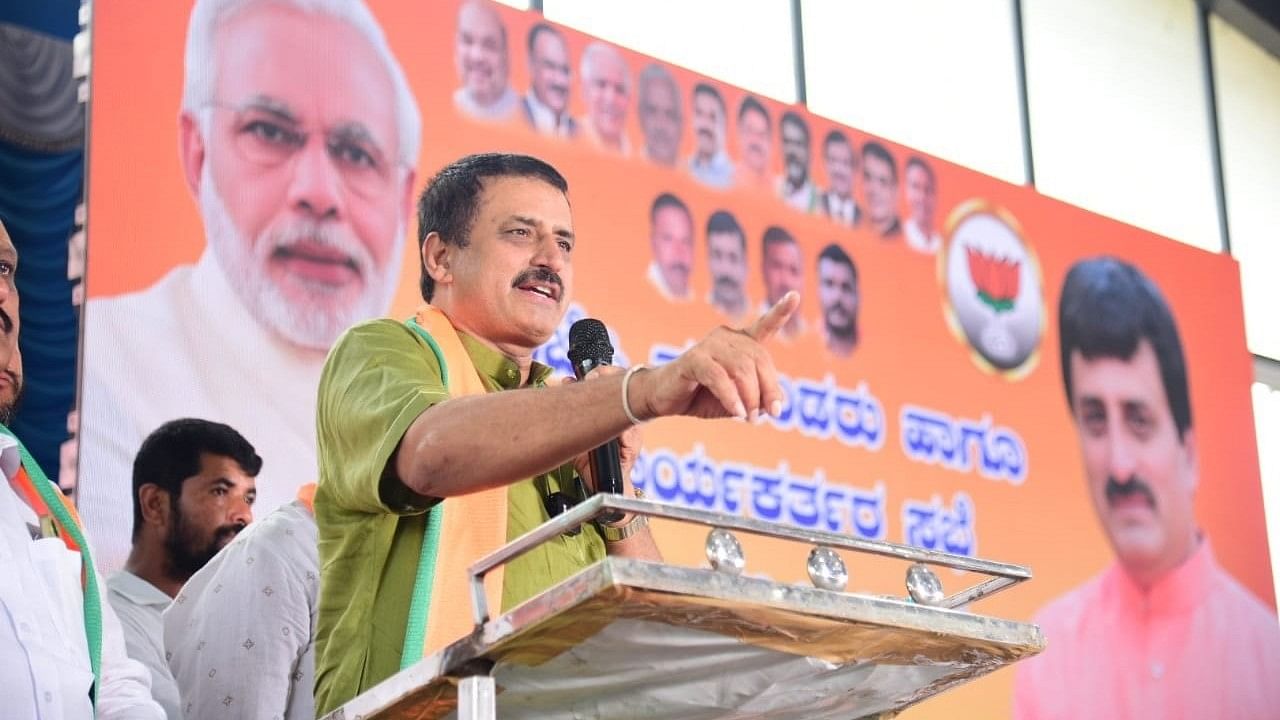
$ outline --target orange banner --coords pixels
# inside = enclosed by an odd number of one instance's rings
[[[1194,429],[1190,488],[1168,489],[1159,476],[1145,477],[1156,508],[1177,492],[1194,497],[1194,517],[1222,567],[1261,602],[1274,609],[1249,392],[1252,370],[1245,342],[1236,262],[1158,237],[879,138],[608,44],[504,6],[371,1],[372,19],[316,19],[284,2],[239,10],[202,28],[184,3],[117,3],[95,6],[89,172],[89,238],[79,503],[106,570],[121,563],[129,545],[129,464],[142,438],[160,423],[185,414],[225,421],[240,429],[264,457],[258,516],[315,479],[314,382],[334,325],[385,314],[405,318],[421,300],[413,200],[435,170],[469,152],[516,151],[547,159],[568,178],[577,239],[575,295],[560,333],[537,357],[564,370],[568,323],[585,315],[606,321],[626,362],[662,363],[720,323],[745,325],[771,298],[793,285],[804,295],[798,322],[771,346],[790,399],[781,417],[756,422],[663,420],[649,425],[633,479],[652,498],[750,517],[1028,565],[1035,579],[977,606],[974,611],[1021,621],[1114,563],[1115,553],[1090,493],[1099,494],[1086,403],[1074,415],[1064,394],[1058,316],[1064,279],[1077,262],[1106,254],[1137,267],[1166,300],[1182,342]],[[1004,717],[1009,711],[1014,672],[1001,672],[925,704],[909,717]],[[747,571],[804,583],[804,549],[747,540]],[[903,595],[903,568],[848,556],[852,590]],[[658,539],[673,562],[702,563],[703,531],[662,526]],[[303,240],[290,217],[308,212],[314,229],[331,220],[336,230]],[[315,21],[305,38],[271,32]],[[1075,377],[1078,389],[1092,366],[1083,353]],[[413,149],[414,119],[421,115],[421,149]],[[941,574],[949,589],[972,579]]]

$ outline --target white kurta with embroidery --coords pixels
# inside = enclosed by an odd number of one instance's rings
[[[165,653],[179,688],[184,717],[206,719],[251,717],[278,720],[311,720],[314,716],[314,661],[313,638],[319,578],[316,524],[311,513],[296,500],[247,528],[189,580],[164,614]]]

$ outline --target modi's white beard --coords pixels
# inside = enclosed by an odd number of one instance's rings
[[[206,162],[202,171],[199,199],[207,240],[228,282],[255,319],[290,343],[306,348],[327,351],[343,331],[357,322],[385,314],[395,293],[404,241],[404,222],[398,223],[395,238],[384,267],[378,269],[368,248],[347,229],[327,223],[293,220],[268,227],[251,243],[235,225],[228,213],[211,174],[210,163]],[[332,286],[313,284],[306,287],[309,297],[302,303],[293,302],[267,273],[268,264],[276,251],[304,239],[337,250],[352,259],[362,279],[360,294],[352,303],[335,305],[331,296],[336,292]]]

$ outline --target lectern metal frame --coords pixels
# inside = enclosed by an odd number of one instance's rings
[[[484,590],[484,577],[488,572],[568,530],[576,528],[609,510],[663,518],[746,532],[753,534],[930,564],[988,575],[988,579],[945,598],[938,607],[957,608],[1031,578],[1030,570],[1022,566],[985,560],[898,544],[865,540],[829,532],[799,529],[765,522],[755,519],[731,516],[645,500],[602,494],[593,497],[479,560],[469,568],[474,620],[478,628],[490,619],[487,599]]]
[[[379,684],[327,716],[326,720],[405,717],[438,719],[456,710],[458,720],[493,720],[500,700],[492,672],[498,662],[498,673],[535,672],[594,633],[618,626],[609,623],[657,620],[657,627],[689,627],[691,632],[739,643],[774,657],[811,660],[855,672],[867,666],[863,644],[892,649],[888,667],[872,661],[874,668],[911,667],[919,657],[930,661],[919,668],[933,676],[903,686],[910,695],[904,702],[895,682],[890,682],[869,714],[859,698],[857,717],[884,718],[921,699],[1042,650],[1043,638],[1036,626],[973,614],[957,608],[1031,578],[1028,568],[906,546],[800,529],[644,500],[599,494],[477,561],[469,569],[475,631]],[[835,591],[710,570],[613,557],[598,562],[493,620],[483,588],[486,574],[533,548],[611,510],[656,517],[978,573],[986,578],[947,597],[935,606],[918,605],[902,598]],[[508,673],[506,690],[530,703],[542,696],[524,695],[517,677]],[[853,679],[874,695],[885,677],[877,674],[870,680]],[[613,696],[630,697],[629,685]]]

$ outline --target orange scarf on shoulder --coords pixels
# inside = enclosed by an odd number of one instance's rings
[[[401,667],[406,667],[472,632],[474,628],[467,569],[476,561],[505,544],[508,507],[508,488],[501,487],[443,500],[430,511],[412,598]],[[439,362],[442,377],[450,397],[485,394],[486,387],[449,319],[437,308],[424,304],[409,324],[428,344]],[[486,594],[490,609],[501,608],[503,572],[500,567],[488,574]]]

